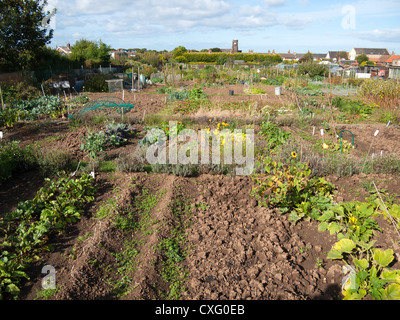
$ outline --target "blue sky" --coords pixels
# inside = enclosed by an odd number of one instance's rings
[[[143,48],[159,50],[171,50],[180,44],[189,49],[230,48],[233,39],[239,40],[239,49],[243,51],[265,52],[269,50],[279,52],[305,52],[309,50],[314,53],[325,53],[329,50],[344,50],[349,51],[354,47],[385,48],[400,55],[400,0],[364,0],[342,1],[294,0],[252,0],[248,1],[228,0],[140,0],[48,0],[48,9],[57,8],[57,13],[51,24],[54,34],[51,47],[64,45],[68,42],[72,44],[79,39],[101,40],[115,48]]]

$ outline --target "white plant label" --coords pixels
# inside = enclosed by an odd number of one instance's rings
[[[379,130],[376,130],[374,134],[375,137],[379,134]]]
[[[3,139],[3,133],[4,132],[0,131],[0,139]]]
[[[321,129],[321,136],[325,135],[324,134],[324,129]]]

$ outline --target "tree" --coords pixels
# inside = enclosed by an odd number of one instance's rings
[[[358,63],[360,65],[364,62],[370,61],[369,60],[369,59],[367,55],[365,54],[360,54],[362,55],[358,55],[355,59]]]
[[[38,59],[45,45],[49,43],[53,35],[53,30],[49,30],[42,26],[42,22],[50,21],[47,17],[51,12],[44,12],[44,8],[47,4],[46,0],[42,1],[36,0],[0,0],[0,68],[4,71],[12,71],[24,69],[31,70],[36,67]]]
[[[155,68],[156,68],[159,66],[160,62],[160,54],[155,51],[149,51],[145,53],[144,53],[142,57],[142,58],[143,63],[150,65]]]
[[[210,48],[211,52],[221,52],[223,51],[219,48],[211,48],[211,50]]]
[[[100,40],[99,42],[96,42],[84,39],[81,39],[74,44],[71,48],[71,52],[70,59],[84,63],[91,67],[93,65],[91,64],[108,65],[110,62],[110,56],[109,52],[111,47],[107,45]]]
[[[175,60],[177,57],[184,56],[184,53],[187,53],[187,49],[183,46],[180,46],[176,47],[173,51],[172,50],[173,56],[172,56]]]
[[[315,76],[324,76],[328,75],[329,71],[327,67],[324,65],[313,61],[309,61],[303,63],[298,66],[298,70],[299,74],[304,75],[309,75],[311,78]]]
[[[219,55],[217,59],[216,60],[216,64],[219,65],[223,65],[227,62],[228,58],[228,55],[226,53],[222,53],[224,54]]]
[[[314,59],[314,58],[313,54],[309,51],[307,53],[302,56],[299,60],[300,63],[308,62],[312,62]]]

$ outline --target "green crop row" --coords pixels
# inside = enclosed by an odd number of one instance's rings
[[[40,253],[51,248],[46,244],[49,234],[62,230],[66,225],[71,224],[79,220],[86,204],[94,200],[95,188],[93,184],[93,178],[86,174],[79,178],[73,178],[66,176],[61,176],[55,180],[46,179],[46,185],[40,189],[34,199],[19,203],[16,210],[5,215],[0,221],[0,293],[0,299],[11,297],[17,298],[20,292],[20,286],[23,279],[29,279],[25,269],[34,261],[38,259]]]

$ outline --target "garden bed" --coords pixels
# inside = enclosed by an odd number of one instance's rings
[[[351,174],[336,163],[321,162],[321,156],[341,157],[340,150],[318,149],[319,130],[329,122],[329,109],[319,108],[324,98],[304,101],[287,90],[280,96],[274,96],[274,86],[256,85],[264,94],[250,94],[242,84],[202,88],[206,98],[195,100],[198,105],[182,105],[175,101],[167,101],[168,94],[160,94],[154,86],[135,94],[124,92],[125,102],[135,105],[134,109],[125,114],[123,120],[132,126],[125,140],[109,136],[107,124],[118,125],[122,118],[118,110],[92,112],[82,119],[53,119],[21,121],[5,131],[3,143],[18,141],[24,150],[37,146],[24,156],[30,159],[29,166],[20,168],[1,184],[0,201],[0,217],[14,211],[20,202],[33,199],[44,183],[44,177],[54,178],[60,170],[49,170],[49,166],[62,167],[70,178],[74,171],[77,176],[95,171],[94,185],[98,188],[93,200],[85,205],[79,220],[47,235],[46,251],[38,248],[38,259],[25,268],[30,279],[20,283],[19,299],[176,299],[221,299],[308,300],[313,299],[336,300],[342,299],[343,262],[332,257],[339,238],[328,229],[321,230],[321,216],[335,206],[353,201],[365,202],[378,200],[373,182],[389,205],[398,203],[398,167],[389,172],[382,172],[382,167],[367,166],[368,174],[362,171]],[[256,156],[265,166],[256,166],[255,176],[236,176],[229,168],[208,166],[205,171],[182,168],[159,167],[141,163],[142,158],[130,159],[151,127],[156,126],[167,133],[170,119],[179,120],[195,131],[206,128],[220,134],[220,127],[256,130]],[[399,154],[398,140],[400,129],[382,124],[359,124],[336,124],[336,130],[351,130],[355,139],[355,149],[343,155],[347,161],[361,161],[375,153]],[[394,251],[389,268],[399,269],[399,238],[393,223],[376,206],[376,219],[382,231],[374,231],[375,249]],[[318,187],[314,189],[305,183],[299,183],[298,201],[308,193],[320,199],[315,205],[318,209],[318,216],[301,207],[305,203],[291,203],[284,188],[272,178],[274,174],[290,187],[293,174]],[[52,265],[57,272],[57,288],[51,291],[42,290],[43,265]],[[106,131],[103,149],[93,151],[88,136]],[[338,192],[326,193],[319,188],[329,188],[328,182],[312,180],[323,177],[333,184]],[[68,159],[52,156],[49,150],[67,150]],[[121,98],[121,94],[94,93],[87,96],[92,100],[110,95]],[[300,159],[310,162],[311,176],[305,174],[309,168],[301,166]],[[177,89],[193,88],[193,82],[187,82]],[[37,160],[38,154],[47,154],[46,162]],[[305,114],[311,100],[314,109]],[[349,134],[344,132],[343,137],[350,142]],[[316,136],[312,135],[312,126],[316,126]],[[260,181],[266,182],[262,191]],[[271,197],[280,193],[281,199]],[[376,128],[381,131],[374,137]]]

